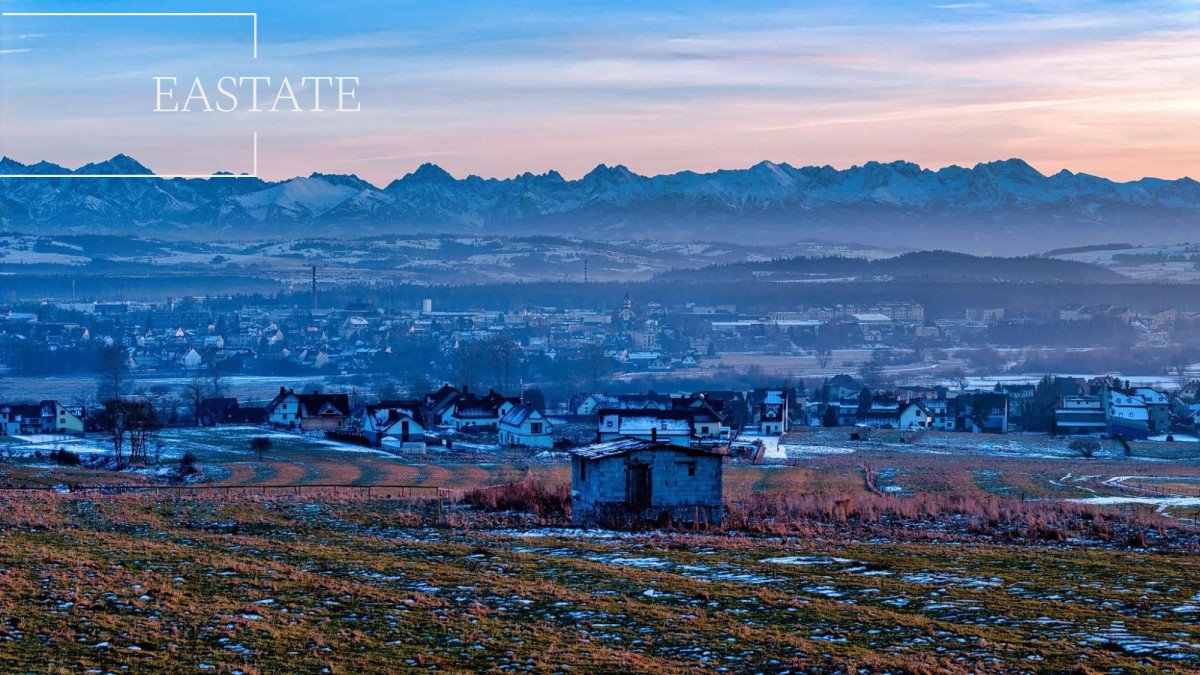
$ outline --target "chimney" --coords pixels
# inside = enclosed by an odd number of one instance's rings
[[[657,427],[652,427],[651,430],[651,442],[657,442]]]

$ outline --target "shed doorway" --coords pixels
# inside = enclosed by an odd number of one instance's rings
[[[628,466],[627,481],[627,487],[628,505],[631,511],[640,511],[649,508],[652,502],[652,481],[651,468],[650,464],[634,462]]]

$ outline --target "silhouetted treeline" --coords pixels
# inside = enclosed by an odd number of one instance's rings
[[[580,283],[548,282],[450,286],[361,284],[319,287],[318,305],[323,308],[342,308],[350,303],[365,301],[385,310],[419,309],[422,298],[432,298],[435,311],[472,309],[515,310],[533,306],[566,308],[611,309],[618,307],[627,291],[640,307],[652,301],[671,307],[693,302],[702,305],[729,304],[746,313],[794,310],[803,306],[866,305],[886,301],[921,302],[930,318],[960,319],[968,307],[999,307],[1011,312],[1055,310],[1070,303],[1119,305],[1146,313],[1174,306],[1183,311],[1200,311],[1200,288],[1197,284],[973,281],[951,281],[927,279],[810,283],[776,283],[764,280],[691,282],[661,279],[634,283]],[[85,277],[18,275],[0,277],[0,302],[44,298],[71,299],[71,278],[76,280],[76,297],[101,300],[178,298],[185,296],[209,296],[214,309],[231,310],[246,306],[274,305],[307,308],[312,302],[308,288],[280,292],[278,283],[245,277]]]
[[[879,260],[842,257],[797,257],[758,262],[743,262],[714,266],[693,270],[676,270],[658,275],[660,279],[682,281],[745,281],[763,273],[788,273],[833,276],[890,277],[955,281],[988,280],[1023,281],[1062,281],[1104,283],[1116,283],[1130,280],[1106,268],[1094,264],[1040,257],[984,257],[946,251],[921,251]]]

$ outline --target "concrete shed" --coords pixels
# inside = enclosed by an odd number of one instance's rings
[[[723,516],[723,462],[726,455],[724,448],[695,448],[633,438],[622,438],[572,450],[572,487],[573,521],[578,525],[624,525],[647,521],[660,521],[671,519],[715,525],[720,523]]]

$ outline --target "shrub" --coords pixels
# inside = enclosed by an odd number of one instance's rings
[[[549,486],[531,480],[527,480],[517,483],[507,483],[490,487],[473,489],[465,494],[462,501],[475,508],[488,511],[509,511],[529,513],[547,518],[566,517],[570,512],[570,491],[568,485],[560,484]]]
[[[179,462],[181,473],[188,474],[195,472],[195,465],[197,458],[195,454],[189,451],[184,453],[184,455],[180,457]]]
[[[870,494],[839,495],[818,493],[800,494],[772,494],[754,493],[726,503],[724,526],[731,530],[767,534],[855,533],[859,536],[903,532],[904,536],[936,539],[970,534],[1011,541],[1062,541],[1069,537],[1084,537],[1113,541],[1128,533],[1142,541],[1151,528],[1195,531],[1191,527],[1158,515],[1130,514],[1091,505],[1048,502],[1022,502],[1015,499],[994,496],[980,497],[921,493],[911,497]]]
[[[251,440],[250,446],[252,450],[258,454],[260,461],[263,459],[263,455],[271,446],[271,440],[266,437],[256,437]]]
[[[1069,444],[1069,449],[1079,453],[1082,457],[1089,458],[1093,457],[1100,448],[1100,442],[1093,438],[1081,438],[1072,440]]]
[[[58,465],[63,466],[77,466],[81,463],[79,455],[60,447],[57,451],[52,451],[49,455],[50,459]]]

